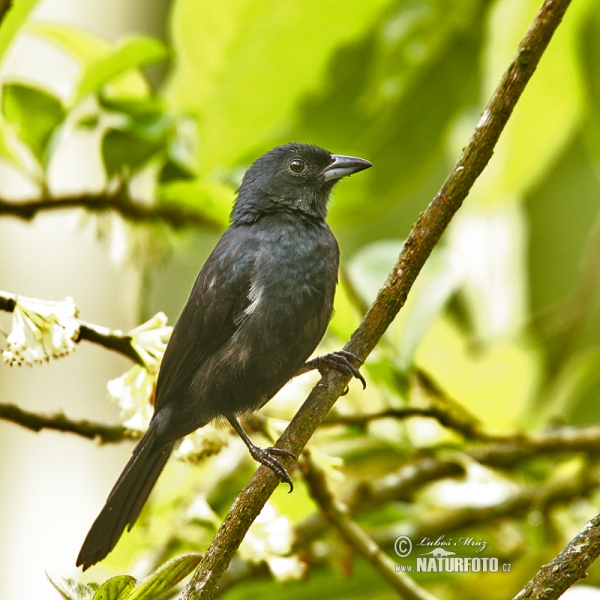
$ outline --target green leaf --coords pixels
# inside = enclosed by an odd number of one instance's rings
[[[108,111],[122,113],[127,115],[135,121],[139,121],[160,118],[166,111],[166,106],[163,99],[155,96],[144,98],[112,98],[101,92],[98,95],[99,104]]]
[[[9,141],[9,128],[2,114],[0,116],[0,156],[17,166],[21,166],[21,159],[15,152]]]
[[[78,120],[75,125],[82,129],[95,129],[99,123],[99,119],[98,115],[87,115]]]
[[[62,596],[68,600],[92,600],[93,596],[93,592],[92,588],[77,581],[60,575],[47,572],[46,574],[51,583]]]
[[[169,561],[157,569],[152,575],[133,590],[131,594],[127,596],[127,600],[151,600],[158,597],[172,588],[196,568],[202,558],[201,553],[188,553],[177,557]]]
[[[485,27],[484,3],[475,3],[471,0],[455,0],[451,16],[442,1],[421,0],[404,2],[380,20],[375,28],[333,55],[321,89],[307,97],[299,108],[294,127],[300,139],[314,140],[334,151],[359,155],[372,161],[376,167],[337,189],[330,213],[330,222],[335,226],[361,226],[382,216],[384,208],[398,210],[401,204],[414,203],[415,210],[434,195],[446,174],[446,166],[439,172],[447,146],[448,131],[458,116],[479,99],[479,68],[482,31]],[[383,228],[391,235],[396,235],[411,223],[397,219],[401,212],[384,216]]]
[[[172,25],[178,58],[177,67],[171,82],[170,95],[178,109],[199,116],[199,134],[205,151],[199,163],[208,171],[217,165],[232,164],[251,153],[263,140],[270,140],[288,125],[295,111],[297,99],[318,85],[325,71],[332,50],[368,28],[384,7],[392,4],[387,0],[354,3],[349,8],[347,0],[290,0],[283,2],[276,0],[236,0],[229,2],[215,2],[207,0],[181,0],[175,4]]]
[[[128,575],[120,575],[107,580],[96,592],[93,597],[93,600],[123,600],[128,597],[128,593],[132,589],[136,582],[136,579]]]
[[[49,140],[56,129],[62,122],[66,113],[65,109],[61,101],[55,96],[39,88],[20,83],[9,83],[4,85],[2,95],[2,111],[6,121],[13,126],[17,135],[30,149],[40,164],[44,164]]]
[[[168,53],[163,43],[158,40],[143,36],[135,36],[129,38],[107,55],[100,58],[88,65],[79,84],[74,99],[75,103],[90,93],[98,90],[106,84],[115,80],[129,71],[166,60]]]
[[[109,53],[111,49],[110,44],[105,40],[83,29],[56,24],[47,23],[33,22],[27,24],[25,30],[53,43],[62,49],[68,52],[84,66],[97,60]]]
[[[23,24],[27,19],[29,14],[36,5],[38,0],[20,0],[17,2],[13,2],[10,7],[3,20],[0,29],[0,57],[3,58],[7,50],[11,44],[16,34],[20,31]]]
[[[150,88],[144,76],[135,69],[164,59],[168,54],[163,44],[152,38],[140,36],[129,38],[115,49],[101,38],[83,30],[62,25],[39,23],[29,23],[26,30],[52,42],[73,56],[82,66],[82,75],[78,86],[70,103],[76,103],[86,94],[105,86],[104,93],[116,98],[145,98],[150,94]]]
[[[133,171],[143,166],[155,155],[161,151],[166,150],[167,138],[166,130],[159,126],[154,131],[150,128],[139,127],[126,130],[109,130],[103,138],[101,150],[106,171],[109,178],[126,170]]]
[[[169,158],[162,168],[159,175],[159,182],[162,184],[166,184],[181,180],[188,181],[193,181],[196,177],[194,173],[184,166],[170,159]]]

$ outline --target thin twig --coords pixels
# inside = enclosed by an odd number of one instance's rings
[[[148,205],[133,201],[121,191],[113,194],[106,193],[90,194],[16,201],[0,199],[0,215],[12,216],[25,220],[31,220],[41,212],[78,208],[83,208],[89,211],[101,212],[110,210],[119,214],[125,219],[136,222],[160,222],[174,229],[181,229],[187,227],[192,227],[217,231],[222,231],[222,224],[196,211],[172,205]]]
[[[573,475],[568,481],[564,481],[558,486],[549,482],[545,484],[523,486],[507,499],[490,506],[446,511],[438,517],[429,509],[426,520],[402,531],[402,535],[407,535],[414,541],[424,538],[434,540],[442,536],[449,536],[468,527],[491,524],[500,519],[524,515],[540,509],[546,512],[551,508],[565,504],[589,494],[600,485],[597,473],[588,473],[584,472]],[[318,537],[326,533],[330,522],[320,513],[306,520],[294,528],[295,541],[291,553],[301,555],[311,566],[311,573],[316,565],[329,565],[332,557],[326,547],[320,546],[318,553],[314,554],[311,542],[317,537],[306,524],[310,520],[324,522],[325,526],[319,528]],[[220,581],[217,596],[221,596],[226,591],[248,580],[271,577],[264,565],[247,564],[245,569],[238,569],[232,572],[228,571]],[[396,526],[381,530],[375,530],[371,536],[374,542],[383,548],[391,548],[399,534]],[[496,548],[496,557],[503,554]]]
[[[84,340],[97,344],[120,353],[144,367],[144,363],[132,344],[132,337],[119,330],[111,330],[108,328],[81,321],[80,324],[79,335],[76,342]]]
[[[413,502],[416,494],[430,483],[451,477],[462,477],[466,472],[465,458],[489,467],[509,469],[517,465],[544,455],[562,456],[582,453],[596,458],[600,453],[600,427],[592,426],[581,429],[567,427],[561,428],[533,436],[506,436],[503,440],[482,444],[469,448],[461,448],[460,454],[453,458],[446,456],[422,456],[414,458],[395,471],[384,476],[363,480],[345,493],[340,500],[348,506],[352,516],[359,515],[390,502]],[[327,528],[327,521],[320,515],[310,515],[296,526],[295,552],[324,533]],[[469,509],[469,513],[474,516],[474,509]]]
[[[336,529],[347,543],[356,551],[365,558],[392,588],[398,593],[399,597],[408,600],[435,600],[434,596],[419,586],[406,573],[396,572],[394,563],[357,523],[351,518],[347,507],[335,499],[328,487],[324,472],[312,460],[309,452],[304,452],[305,459],[301,465],[305,480],[309,487],[310,494],[317,503],[327,519]]]
[[[70,432],[89,439],[97,440],[102,443],[110,443],[119,442],[125,439],[134,439],[135,435],[130,435],[124,427],[119,425],[113,426],[96,423],[86,420],[77,421],[69,419],[62,413],[51,415],[42,415],[24,410],[15,405],[0,403],[0,418],[22,426],[33,431],[38,432],[44,429],[49,429],[64,432]]]
[[[490,506],[451,509],[438,512],[431,510],[421,522],[417,522],[408,535],[417,539],[425,537],[433,538],[441,533],[450,533],[484,523],[489,524],[499,519],[506,518],[515,518],[530,513],[534,510],[548,511],[552,506],[565,504],[576,498],[583,499],[600,486],[597,470],[575,474],[567,480],[562,480],[557,484],[551,480],[543,484],[521,486],[519,490],[504,500]]]
[[[519,47],[516,55],[500,82],[481,118],[472,137],[440,191],[413,227],[397,262],[373,304],[345,348],[364,360],[374,348],[405,302],[409,291],[422,267],[450,221],[492,156],[494,148],[516,104],[570,3],[570,0],[545,0]],[[182,596],[187,600],[207,599],[212,597],[220,579],[248,530],[279,482],[270,470],[261,466],[244,489],[237,497]],[[319,381],[278,442],[278,446],[287,448],[298,456],[314,432],[348,384],[349,377],[340,373],[330,373]]]

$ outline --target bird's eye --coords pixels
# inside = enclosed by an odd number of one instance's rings
[[[295,159],[290,162],[289,167],[292,172],[297,174],[302,173],[305,169],[306,165],[305,165],[304,161],[303,161],[299,159]]]

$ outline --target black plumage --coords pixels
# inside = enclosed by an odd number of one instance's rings
[[[292,454],[284,449],[255,447],[237,420],[237,416],[261,408],[292,376],[311,368],[337,367],[362,379],[352,361],[354,357],[342,351],[306,362],[322,338],[331,317],[339,263],[339,247],[325,220],[330,193],[338,179],[372,166],[369,162],[359,158],[335,155],[317,146],[294,143],[277,147],[254,162],[244,176],[232,213],[230,224],[199,273],[188,300],[174,328],[161,365],[156,388],[154,414],[147,432],[141,439],[86,538],[76,563],[85,569],[102,559],[113,549],[124,529],[132,527],[178,439],[219,417],[226,418],[246,443],[253,457],[270,468],[292,487],[291,480],[278,457]]]

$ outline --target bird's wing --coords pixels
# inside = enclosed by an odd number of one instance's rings
[[[204,361],[234,334],[240,322],[240,316],[250,303],[248,298],[256,249],[256,240],[244,232],[244,228],[236,228],[225,233],[207,260],[198,276],[188,300],[174,328],[162,362],[156,389],[155,412],[175,395],[185,395],[194,376]]]

